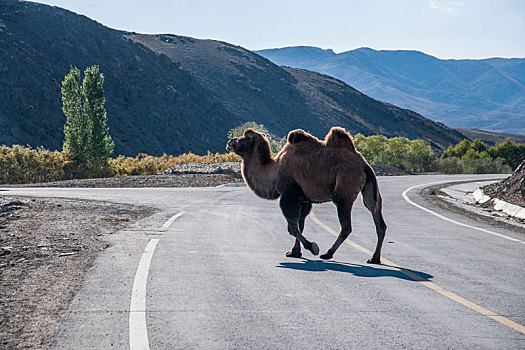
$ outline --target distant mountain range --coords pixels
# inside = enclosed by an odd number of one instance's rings
[[[110,132],[116,144],[115,154],[134,155],[140,152],[156,155],[168,153],[224,151],[227,131],[247,121],[262,123],[275,134],[283,136],[291,129],[302,128],[322,138],[332,125],[343,126],[353,133],[378,134],[427,139],[436,149],[442,149],[463,139],[462,134],[411,111],[374,100],[337,79],[307,70],[281,67],[258,55],[241,47],[213,40],[201,40],[173,35],[144,35],[110,29],[86,17],[55,7],[35,3],[12,0],[0,0],[0,144],[26,144],[54,149],[61,149],[65,119],[61,110],[60,84],[71,65],[83,68],[97,63],[105,77],[105,86]]]
[[[426,117],[455,128],[471,128],[525,135],[525,58],[516,58],[510,59],[496,58],[477,60],[444,60],[416,51],[378,51],[368,48],[362,48],[337,54],[332,51],[313,47],[299,46],[255,51],[278,65],[306,69],[329,75],[341,80],[373,98],[415,111]]]

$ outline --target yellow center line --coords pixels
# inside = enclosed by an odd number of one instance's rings
[[[499,315],[455,294],[455,293],[448,291],[432,282],[409,270],[403,268],[389,260],[383,257],[381,259],[384,264],[385,264],[395,268],[400,272],[411,278],[411,279],[444,296],[477,312],[519,332],[525,334],[525,326],[517,323],[503,316]],[[331,234],[337,237],[340,234],[319,220],[313,212],[311,212],[310,216],[313,221],[322,228]],[[354,242],[347,239],[345,243],[370,256],[374,253],[373,252],[361,246]]]

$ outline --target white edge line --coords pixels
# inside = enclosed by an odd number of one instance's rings
[[[435,216],[460,226],[471,228],[476,230],[494,235],[508,240],[525,244],[525,242],[515,238],[511,237],[498,233],[485,229],[463,223],[454,220],[446,217],[415,203],[407,197],[407,193],[411,190],[418,187],[427,186],[446,183],[447,182],[437,182],[435,183],[430,183],[418,185],[413,186],[405,190],[402,194],[403,198],[410,204]]]
[[[185,213],[185,211],[181,210],[180,212],[173,216],[165,222],[162,226],[162,228],[169,228],[174,221]]]
[[[149,270],[153,254],[159,239],[151,239],[148,243],[143,253],[137,269],[133,285],[130,307],[129,322],[129,342],[130,350],[150,350],[146,322],[146,289]]]

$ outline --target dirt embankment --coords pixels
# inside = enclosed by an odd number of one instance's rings
[[[493,198],[497,198],[513,204],[525,207],[525,157],[524,159],[511,176],[499,182],[482,187],[484,193]]]
[[[87,269],[91,267],[98,253],[107,246],[104,237],[136,221],[153,213],[154,209],[108,203],[54,199],[33,199],[0,197],[0,349],[48,349],[51,345],[61,316],[69,307],[72,300],[82,285]]]

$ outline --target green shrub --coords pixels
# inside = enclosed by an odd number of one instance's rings
[[[434,154],[429,143],[423,140],[411,140],[411,146],[407,156],[407,160],[409,165],[409,171],[415,173],[421,173],[433,170]]]
[[[449,146],[447,150],[442,154],[441,159],[449,158],[454,157],[461,158],[467,151],[470,147],[471,143],[468,139],[465,139],[460,142],[454,146]]]
[[[514,169],[519,165],[522,159],[525,155],[525,144],[521,144],[514,142],[507,138],[504,142],[496,144],[488,149],[488,154],[493,158],[502,158],[504,163],[509,166]]]
[[[441,155],[441,160],[435,163],[437,169],[442,172],[449,173],[458,173],[460,172],[472,174],[479,173],[510,173],[520,162],[525,153],[525,145],[513,142],[508,139],[489,148],[478,138],[471,142],[466,138],[453,147],[451,146]],[[454,159],[449,161],[446,159]]]
[[[455,157],[449,157],[440,159],[436,159],[434,165],[435,170],[442,173],[449,174],[460,174],[464,172],[463,165],[459,157],[453,156]]]
[[[463,161],[464,173],[469,174],[490,174],[511,173],[512,169],[508,165],[504,164],[503,159],[499,158],[494,159],[490,157],[475,158],[467,159]]]
[[[404,137],[400,137],[388,138],[382,135],[375,135],[367,137],[357,133],[354,138],[354,142],[358,151],[372,164],[391,165],[413,173],[421,173],[432,169],[434,157],[430,144],[423,140],[410,140]]]

